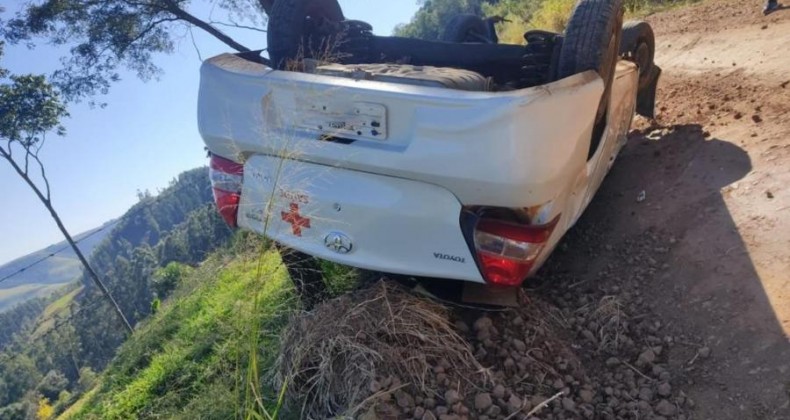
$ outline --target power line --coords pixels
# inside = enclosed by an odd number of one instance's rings
[[[43,257],[24,267],[0,279],[0,283],[10,279],[41,263],[47,260],[47,259],[55,257],[59,253],[71,248],[71,245],[65,245],[57,250],[44,257]],[[95,235],[113,225],[112,223],[108,223],[80,239],[74,242],[77,244]]]

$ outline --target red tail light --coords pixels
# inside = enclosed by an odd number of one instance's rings
[[[220,214],[228,225],[232,227],[237,227],[237,218],[238,208],[241,196],[243,177],[243,165],[212,154],[210,161],[210,168],[209,173],[215,200],[217,206]]]
[[[552,222],[544,225],[522,225],[491,219],[480,219],[474,230],[474,240],[475,248],[482,273],[487,282],[497,285],[508,286],[518,286],[523,282],[549,238],[560,217],[556,217]]]

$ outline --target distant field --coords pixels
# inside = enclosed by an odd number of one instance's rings
[[[84,288],[83,286],[79,286],[78,288],[64,295],[53,302],[46,308],[39,319],[39,323],[36,328],[31,337],[31,340],[34,340],[41,335],[44,334],[54,327],[58,320],[69,317],[71,314],[69,306],[74,299]]]
[[[0,312],[11,308],[16,304],[32,298],[43,297],[65,285],[77,280],[82,271],[81,265],[73,251],[67,247],[65,242],[61,242],[12,261],[0,266],[0,279],[11,274],[12,277],[0,284]],[[79,247],[86,255],[90,255],[98,244],[110,233],[118,221],[111,221],[96,229],[75,236],[75,240],[79,241]]]
[[[26,284],[6,289],[0,289],[0,312],[9,309],[18,303],[33,298],[46,296],[69,284],[69,282],[64,282],[62,283],[47,284],[39,283]]]

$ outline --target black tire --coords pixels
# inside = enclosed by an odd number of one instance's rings
[[[596,124],[600,124],[606,113],[619,50],[619,42],[622,31],[622,21],[623,13],[622,0],[579,0],[574,8],[566,29],[558,63],[558,78],[560,79],[589,70],[595,70],[600,74],[605,84],[605,90],[596,114]]]
[[[277,0],[274,5],[268,20],[267,37],[268,52],[274,68],[283,70],[287,65],[288,61],[297,59],[307,46],[303,45],[308,31],[308,18],[313,20],[319,25],[321,20],[338,21],[343,20],[343,14],[336,0]]]
[[[627,59],[632,61],[638,65],[640,77],[639,80],[639,90],[643,89],[649,85],[652,81],[651,77],[655,54],[655,36],[651,27],[647,22],[641,21],[628,21],[623,26],[622,39],[620,45],[620,55]]]
[[[487,24],[481,17],[471,14],[460,14],[452,18],[445,28],[440,38],[441,41],[456,43],[490,43]]]

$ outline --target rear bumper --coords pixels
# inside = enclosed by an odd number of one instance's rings
[[[245,178],[238,218],[239,226],[262,234],[284,245],[323,259],[362,268],[408,275],[462,280],[483,283],[482,277],[460,228],[461,203],[446,189],[430,184],[287,159],[257,155],[250,158],[245,165]]]

